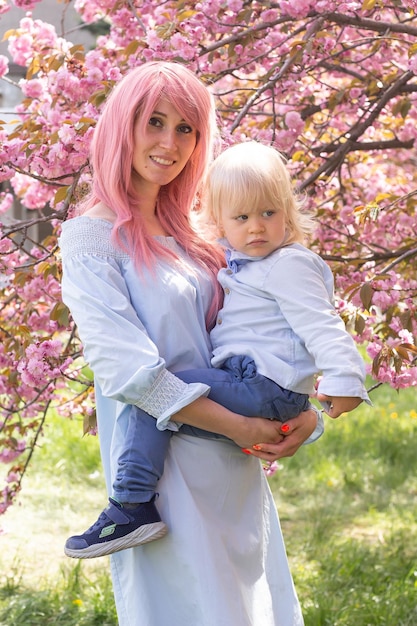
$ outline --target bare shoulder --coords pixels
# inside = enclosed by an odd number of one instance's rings
[[[100,202],[92,207],[86,211],[83,215],[92,218],[100,218],[111,222],[115,221],[116,217],[115,213],[108,207],[103,203]]]

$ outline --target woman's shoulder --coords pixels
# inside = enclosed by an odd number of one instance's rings
[[[61,234],[59,238],[59,243],[62,255],[66,258],[82,255],[121,258],[128,257],[127,253],[119,248],[115,247],[111,237],[114,219],[114,214],[110,211],[101,210],[97,205],[83,214],[70,218],[62,224]]]
[[[108,206],[101,202],[100,202],[95,205],[83,213],[82,216],[91,218],[92,219],[100,219],[108,221],[113,224],[115,222],[116,216],[113,210],[111,210]]]

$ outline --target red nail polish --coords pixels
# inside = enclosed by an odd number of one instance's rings
[[[242,453],[243,452],[246,454],[250,455],[251,453],[251,451],[247,449],[242,449]]]
[[[290,426],[286,423],[284,423],[281,427],[281,431],[284,432],[288,432],[290,430]]]
[[[261,450],[261,446],[257,444],[253,445],[252,447],[254,450],[259,451]]]

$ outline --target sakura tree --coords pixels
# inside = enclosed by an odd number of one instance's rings
[[[417,35],[417,0],[276,0],[203,0],[196,2],[165,0],[130,0],[116,3],[109,0],[75,0],[74,6],[84,26],[105,26],[91,51],[72,43],[69,35],[31,16],[37,0],[15,0],[14,5],[26,8],[29,13],[6,36],[10,58],[27,73],[18,83],[23,98],[16,109],[16,122],[1,125],[0,196],[1,309],[0,316],[0,459],[5,465],[5,484],[0,501],[0,513],[14,500],[50,409],[65,415],[81,414],[86,417],[85,431],[91,429],[94,401],[90,374],[68,312],[60,300],[60,262],[57,241],[60,225],[89,184],[88,150],[97,118],[107,95],[126,70],[151,59],[175,60],[186,64],[206,82],[216,97],[222,141],[226,145],[249,138],[271,143],[286,154],[295,179],[318,223],[311,246],[330,263],[335,275],[339,310],[356,340],[366,346],[374,385],[387,384],[397,389],[417,385],[416,349],[417,243],[416,239]],[[31,213],[28,220],[9,220],[9,209],[17,201]],[[50,224],[49,235],[41,242],[31,235],[34,225]],[[8,82],[8,58],[0,55],[0,78]],[[10,10],[9,2],[0,0],[0,14]]]

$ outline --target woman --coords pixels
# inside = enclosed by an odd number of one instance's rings
[[[191,208],[210,157],[215,128],[213,103],[207,89],[191,72],[179,64],[152,62],[130,71],[113,91],[96,128],[92,146],[93,185],[91,193],[81,210],[82,214],[64,224],[60,242],[63,262],[63,298],[71,310],[95,378],[99,437],[107,484],[109,490],[127,423],[127,404],[135,404],[153,416],[161,430],[187,424],[224,435],[235,442],[193,437],[180,432],[172,438],[159,493],[158,507],[170,531],[160,540],[112,555],[111,562],[119,626],[297,626],[303,623],[287,562],[275,506],[258,459],[272,460],[293,454],[315,429],[317,418],[312,410],[294,419],[284,439],[277,422],[235,414],[207,398],[208,387],[199,383],[185,384],[174,375],[176,371],[210,366],[210,348],[207,330],[213,323],[220,301],[216,277],[223,260],[219,251],[195,233],[190,221]],[[261,443],[260,449],[247,456],[240,450]]]

